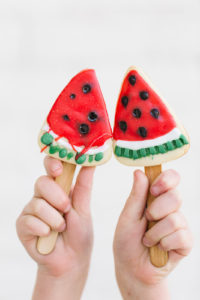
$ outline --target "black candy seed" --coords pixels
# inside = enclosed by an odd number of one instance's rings
[[[83,123],[79,126],[79,130],[80,134],[84,135],[88,133],[89,131],[89,126],[87,124]]]
[[[91,86],[89,84],[85,84],[82,88],[83,93],[86,94],[90,92],[91,90]]]
[[[134,86],[136,82],[136,78],[135,75],[133,75],[129,76],[129,80],[128,78],[130,84],[133,86]]]
[[[149,97],[149,95],[147,91],[141,91],[140,94],[140,98],[143,100],[147,100]]]
[[[128,103],[129,100],[127,96],[123,96],[121,99],[122,105],[125,107],[127,107]]]
[[[97,120],[98,116],[95,112],[90,112],[88,116],[88,120],[91,122],[93,122]]]
[[[138,133],[141,137],[145,138],[147,135],[147,131],[145,127],[139,127],[138,129]]]
[[[119,124],[120,129],[124,132],[127,130],[127,123],[124,121],[120,121]]]
[[[151,113],[152,116],[156,119],[160,118],[159,117],[159,113],[160,114],[158,109],[154,108],[155,109],[152,109],[150,113]]]
[[[69,121],[69,117],[66,113],[66,115],[63,115],[63,119],[66,121]]]
[[[141,116],[141,110],[139,108],[135,108],[132,113],[134,114],[132,115],[136,118],[140,118]]]
[[[71,95],[70,93],[70,98],[73,99],[75,99],[76,95],[72,93]]]

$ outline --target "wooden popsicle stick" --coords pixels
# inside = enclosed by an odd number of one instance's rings
[[[149,248],[150,258],[152,264],[157,267],[162,267],[167,264],[168,258],[168,252],[162,250],[155,245],[156,246]],[[150,185],[149,188],[147,202],[147,206],[148,206],[153,202],[155,198],[150,192],[150,187],[155,179],[157,178],[162,171],[162,165],[155,165],[157,166],[153,166],[145,167],[145,173],[147,176],[149,180]],[[148,229],[149,229],[155,225],[157,223],[155,222],[149,222],[148,225]]]
[[[76,167],[76,166],[77,165],[64,162],[62,162],[63,166],[63,170],[62,174],[55,179],[55,180],[63,189],[67,194],[68,195],[69,194],[73,179]],[[39,253],[44,255],[48,254],[52,252],[55,246],[58,235],[58,232],[54,231],[51,231],[49,235],[45,237],[39,237],[37,243],[37,249]]]

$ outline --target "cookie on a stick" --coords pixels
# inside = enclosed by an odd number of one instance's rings
[[[107,111],[103,96],[94,70],[88,69],[79,73],[74,77],[71,80],[58,97],[51,109],[44,123],[40,132],[38,141],[42,152],[44,152],[48,155],[61,160],[63,164],[63,173],[55,179],[56,181],[65,191],[68,194],[70,190],[76,166],[76,165],[87,166],[95,166],[103,164],[110,159],[112,152],[112,133]],[[58,233],[53,230],[48,237],[39,237],[37,245],[38,251],[42,254],[48,254],[54,249]]]
[[[144,166],[146,175],[147,175],[151,184],[161,172],[161,164],[178,158],[185,154],[189,148],[189,139],[188,135],[175,116],[163,100],[155,90],[147,77],[140,71],[132,66],[127,72],[123,81],[116,109],[114,129],[113,135],[114,141],[114,152],[117,159],[120,163],[131,166]],[[155,246],[150,249],[150,256],[152,264],[158,267],[165,265],[168,259],[168,253]],[[147,206],[155,199],[149,192],[147,202]],[[156,222],[150,222],[147,228],[151,228]]]

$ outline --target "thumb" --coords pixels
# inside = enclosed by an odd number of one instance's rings
[[[77,177],[73,192],[72,199],[72,205],[77,212],[79,214],[83,214],[88,215],[90,212],[90,198],[92,189],[93,175],[94,175],[95,167],[82,167]]]
[[[134,183],[132,189],[128,198],[125,205],[123,212],[124,213],[129,217],[134,220],[138,220],[142,218],[146,205],[148,191],[149,183],[148,179],[145,174],[141,171],[137,169],[134,173]]]

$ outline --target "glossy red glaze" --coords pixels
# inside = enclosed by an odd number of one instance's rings
[[[124,79],[118,100],[116,109],[114,129],[113,136],[115,140],[138,141],[153,139],[161,136],[166,134],[176,127],[176,123],[173,117],[168,110],[167,106],[163,103],[160,97],[150,86],[142,77],[136,70],[131,70]],[[144,127],[147,131],[146,137],[141,137],[138,133],[138,127]],[[145,100],[140,99],[140,91],[145,91],[149,93],[149,98]],[[125,132],[120,129],[119,124],[120,121],[125,121],[127,124],[127,128]],[[158,119],[154,118],[151,114],[151,109],[158,109],[159,113]],[[140,118],[133,117],[133,110],[138,108],[141,112]],[[126,107],[124,107],[121,100],[123,96],[128,96],[129,101]],[[131,85],[128,78],[132,75],[135,75],[136,80],[135,84]]]
[[[94,70],[85,70],[75,75],[57,98],[47,118],[47,121],[51,129],[60,137],[65,137],[72,146],[85,146],[83,153],[87,151],[91,147],[103,145],[108,138],[112,137],[112,133],[106,108],[105,102]],[[90,130],[85,134],[81,134],[79,129],[81,124],[86,124]],[[95,112],[98,117],[96,121],[89,121],[88,116],[90,112]],[[85,84],[90,84],[91,89],[88,93],[84,93],[82,89]],[[70,120],[66,120],[62,117],[66,114]],[[75,95],[74,99],[70,98],[71,93]]]

